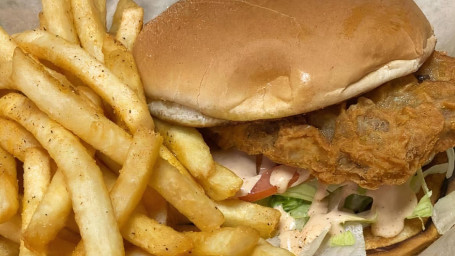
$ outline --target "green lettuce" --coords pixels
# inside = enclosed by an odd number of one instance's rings
[[[330,245],[331,247],[340,246],[350,246],[354,245],[356,241],[354,236],[352,232],[348,230],[342,233],[335,235],[330,238]]]

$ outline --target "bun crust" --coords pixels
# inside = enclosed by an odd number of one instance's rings
[[[345,100],[375,88],[385,82],[416,71],[434,49],[435,41],[432,29],[426,18],[412,0],[372,1],[354,0],[276,0],[272,1],[258,0],[182,0],[172,6],[161,15],[147,24],[138,38],[133,52],[144,84],[147,97],[156,100],[174,102],[215,118],[237,121],[278,118],[313,111]]]

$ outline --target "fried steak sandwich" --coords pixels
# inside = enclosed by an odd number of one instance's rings
[[[433,156],[448,150],[455,146],[455,59],[434,51],[436,40],[431,26],[424,15],[412,0],[371,1],[263,0],[228,1],[224,0],[181,0],[145,26],[134,48],[134,53],[153,115],[166,121],[199,128],[222,149],[232,153],[232,147],[257,158],[259,164],[267,162],[272,167],[265,171],[257,166],[255,175],[257,183],[243,182],[251,186],[239,197],[276,207],[282,212],[283,222],[288,216],[305,220],[280,227],[278,244],[300,255],[331,253],[329,244],[376,252],[393,251],[393,246],[421,232],[421,221],[431,216],[432,202],[449,192],[441,189],[452,171],[440,162],[448,161],[445,156]],[[416,253],[438,236],[434,233],[428,238],[399,253]],[[450,173],[434,178],[424,171],[437,160],[439,167]],[[327,237],[339,237],[351,233],[358,240],[365,239],[367,245],[356,242],[343,243]],[[283,172],[280,185],[272,180],[276,168]],[[409,232],[409,226],[417,227],[418,232]],[[265,179],[265,189],[256,188]],[[430,177],[427,188],[423,176]],[[312,194],[309,199],[301,194]],[[432,230],[427,220],[427,231]],[[291,236],[299,239],[290,242]],[[422,208],[430,211],[422,214]]]

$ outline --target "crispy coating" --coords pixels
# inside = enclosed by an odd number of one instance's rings
[[[278,120],[241,123],[228,126],[212,128],[209,132],[222,148],[235,147],[250,154],[263,154],[276,162],[307,169],[321,181],[332,184],[337,184],[350,180],[365,188],[373,189],[384,184],[402,184],[436,153],[443,151],[455,145],[455,59],[435,53],[429,63],[418,72],[416,76],[412,75],[392,81],[369,93],[349,102],[303,115]]]

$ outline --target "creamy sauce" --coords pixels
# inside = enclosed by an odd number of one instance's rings
[[[389,238],[397,235],[404,229],[404,221],[407,216],[411,215],[417,204],[417,199],[409,184],[406,183],[398,186],[391,186],[387,185],[373,191],[368,191],[367,195],[373,198],[373,202],[372,211],[376,211],[377,215],[377,221],[371,225],[371,230],[374,235]]]

